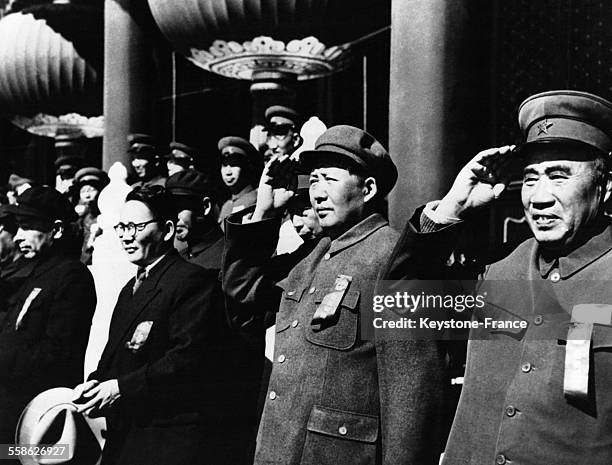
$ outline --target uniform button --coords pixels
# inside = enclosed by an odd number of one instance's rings
[[[348,431],[346,426],[344,425],[343,425],[339,427],[338,431],[340,435],[346,435]]]
[[[543,322],[543,317],[540,315],[536,315],[534,319],[534,324],[537,325],[541,325]]]
[[[504,465],[506,462],[506,458],[503,454],[499,454],[496,456],[495,463],[498,465]]]
[[[289,291],[288,290],[287,295],[292,296],[295,294],[295,291]]]
[[[551,273],[550,278],[551,281],[555,283],[560,281],[561,277],[559,273],[559,272],[554,271],[556,272]]]
[[[294,328],[298,326],[298,320],[293,320],[291,324],[292,327]]]
[[[313,294],[316,290],[316,289],[314,286],[310,288],[308,292],[310,293],[308,294]]]
[[[328,253],[326,253],[323,258],[325,259],[323,260],[329,260],[331,257],[332,256]]]
[[[283,363],[286,359],[285,355],[281,354],[277,359],[277,360],[279,363]]]
[[[531,371],[532,367],[532,366],[529,362],[522,364],[521,368],[522,372],[527,373]]]
[[[512,417],[516,414],[516,410],[515,407],[511,406],[507,406],[509,407],[506,407],[505,412],[508,417]]]
[[[269,395],[269,399],[271,400],[275,400],[277,397],[277,395],[275,391],[270,391]]]

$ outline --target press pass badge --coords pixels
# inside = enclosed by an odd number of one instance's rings
[[[41,288],[34,287],[26,299],[20,312],[18,315],[15,325],[15,330],[19,330],[22,324],[23,319],[28,310],[32,303],[42,290]]]
[[[565,397],[586,398],[588,393],[589,368],[590,360],[590,349],[594,324],[612,325],[612,305],[602,304],[580,304],[573,307],[570,327],[568,333],[566,346],[564,380],[564,393]]]
[[[338,275],[335,281],[334,286],[332,291],[325,295],[321,303],[316,310],[312,319],[311,324],[320,324],[333,318],[338,311],[341,302],[352,280],[352,277],[347,275]]]

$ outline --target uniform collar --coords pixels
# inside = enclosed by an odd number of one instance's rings
[[[236,194],[232,194],[232,201],[236,202],[238,200],[256,190],[255,189],[252,185],[248,184],[250,185],[245,186],[241,191]]]
[[[331,255],[347,248],[361,241],[379,229],[388,225],[388,221],[378,213],[374,213],[361,221],[336,239],[332,241],[328,253]]]
[[[567,254],[563,256],[549,258],[545,257],[540,253],[537,254],[538,266],[540,274],[544,279],[550,273],[553,268],[557,269],[561,277],[565,279],[576,273],[612,250],[612,225],[608,222],[606,226],[581,246]]]

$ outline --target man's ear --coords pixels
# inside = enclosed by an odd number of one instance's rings
[[[369,177],[364,180],[363,186],[364,202],[372,201],[378,192],[376,181],[374,177]]]
[[[295,134],[294,132],[293,143],[294,149],[296,149],[300,147],[303,143],[303,139],[300,134],[296,132]]]
[[[60,220],[56,220],[53,225],[52,231],[53,235],[52,237],[57,240],[61,238],[64,234],[65,227],[64,226],[63,222]]]
[[[210,197],[207,196],[202,199],[202,201],[203,213],[205,217],[209,215],[211,212],[213,208],[212,202],[210,198]]]
[[[175,224],[172,220],[167,220],[164,224],[166,230],[165,231],[163,238],[164,241],[170,241],[173,239],[175,232]]]
[[[604,204],[608,202],[612,193],[612,171],[608,171],[606,174],[606,178],[605,183],[603,187],[604,190],[602,194]]]

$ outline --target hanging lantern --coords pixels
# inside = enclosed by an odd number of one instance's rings
[[[389,24],[389,2],[385,0],[274,0],[263,2],[259,0],[149,0],[151,11],[159,27],[170,42],[193,63],[207,70],[227,77],[250,80],[262,72],[275,72],[294,75],[300,80],[316,78],[331,74],[346,67],[351,55],[351,43],[365,35]]]
[[[102,54],[100,50],[100,60],[92,59],[92,47],[87,44],[89,38],[84,38],[85,45],[78,43],[80,31],[99,32],[97,39],[102,47],[102,11],[88,7],[80,7],[63,3],[41,5],[5,15],[0,21],[0,111],[18,126],[32,133],[52,137],[59,133],[72,133],[78,136],[95,137],[103,134],[102,103],[102,91],[99,72]]]

